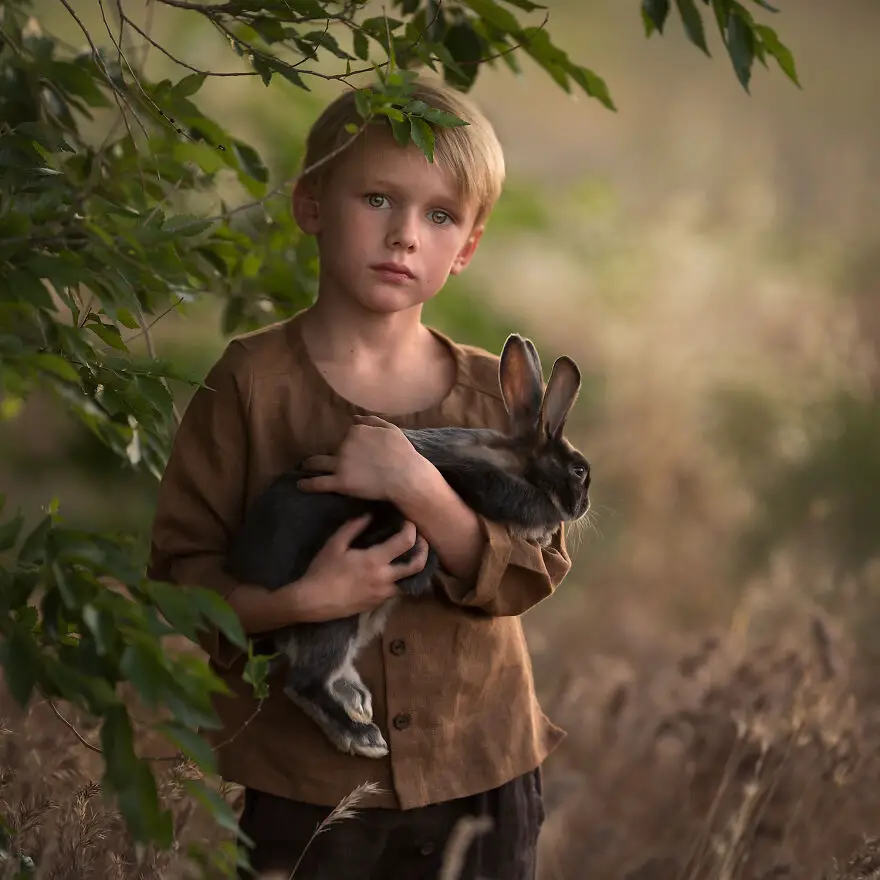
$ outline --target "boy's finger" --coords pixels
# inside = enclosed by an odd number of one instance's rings
[[[301,464],[302,470],[319,471],[327,473],[334,473],[338,470],[339,456],[323,455],[315,455],[307,458]]]
[[[371,518],[371,513],[365,513],[358,517],[347,521],[341,526],[337,530],[334,534],[332,540],[338,544],[344,549],[348,549],[351,542],[362,532],[369,522]]]
[[[297,488],[305,492],[337,491],[338,485],[338,477],[334,474],[330,474],[314,477],[304,478],[297,481]]]
[[[382,554],[387,556],[389,562],[412,548],[415,543],[417,538],[416,526],[410,522],[404,522],[400,530],[395,534],[377,546],[377,547]]]
[[[369,415],[365,415],[363,416],[359,415],[355,417],[358,424],[370,426],[391,428],[396,427],[391,423],[377,416]]]
[[[426,565],[428,554],[428,545],[424,538],[418,536],[416,543],[416,548],[412,557],[404,563],[391,564],[391,573],[390,577],[397,580],[414,575],[422,571]]]

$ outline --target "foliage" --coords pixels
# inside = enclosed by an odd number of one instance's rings
[[[782,42],[774,29],[764,24],[758,24],[749,9],[737,0],[701,0],[705,5],[711,7],[722,39],[737,77],[744,89],[748,92],[754,62],[756,58],[766,67],[768,57],[773,58],[782,70],[795,84],[799,85],[794,57],[789,48]],[[688,39],[709,56],[703,20],[695,0],[675,0]],[[670,11],[670,0],[642,0],[642,13],[646,36],[650,37],[655,31],[662,32]],[[778,9],[765,0],[751,0],[754,4],[771,13],[778,13]]]
[[[60,0],[90,47],[80,53],[42,31],[25,0],[8,0],[0,8],[0,418],[12,418],[29,395],[50,394],[132,469],[160,477],[178,421],[172,383],[198,386],[200,379],[155,356],[149,330],[164,316],[210,296],[222,302],[222,334],[231,335],[284,317],[308,304],[317,292],[315,244],[296,229],[282,195],[288,180],[272,188],[267,167],[255,148],[200,111],[194,97],[209,77],[253,76],[269,86],[277,76],[303,90],[317,77],[345,84],[372,72],[376,86],[358,91],[363,124],[384,116],[401,144],[413,141],[431,159],[435,127],[462,122],[409,97],[413,71],[427,66],[464,91],[472,86],[482,65],[502,63],[519,74],[518,54],[526,53],[565,90],[577,87],[610,109],[615,108],[604,80],[553,44],[543,22],[523,25],[521,16],[544,10],[530,0],[393,1],[391,17],[368,16],[363,0],[239,0],[202,4],[176,0],[155,0],[162,12],[200,16],[229,42],[237,69],[207,72],[171,55],[122,5],[99,4],[107,30],[101,47],[67,0]],[[135,841],[169,846],[173,833],[169,815],[160,805],[149,761],[136,753],[135,723],[122,692],[128,686],[148,705],[167,712],[157,729],[209,774],[214,756],[197,731],[217,724],[210,697],[225,687],[202,660],[167,652],[164,640],[175,634],[196,641],[199,629],[214,625],[243,648],[248,644],[232,611],[212,591],[151,582],[131,560],[131,535],[91,534],[64,527],[54,499],[40,522],[28,530],[19,513],[0,520],[0,655],[8,688],[22,706],[37,695],[74,704],[102,721],[103,788],[116,799]],[[791,56],[772,31],[732,0],[716,0],[712,5],[740,81],[746,86],[752,58],[772,55],[795,81]],[[180,79],[150,81],[126,39],[161,53],[185,71]],[[678,0],[679,13],[692,40],[706,48],[693,0]],[[224,826],[235,831],[234,815],[209,788],[193,786]],[[670,4],[644,1],[647,29],[662,31]],[[223,849],[192,856],[204,864],[228,872],[236,859]],[[267,667],[253,658],[245,677],[263,694]],[[231,183],[247,194],[233,207],[226,200]],[[327,60],[343,69],[326,73]]]

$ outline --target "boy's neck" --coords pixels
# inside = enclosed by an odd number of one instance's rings
[[[370,411],[388,414],[404,414],[422,411],[439,403],[453,387],[456,376],[455,361],[446,347],[421,322],[421,308],[387,315],[352,315],[350,309],[328,308],[326,302],[321,308],[317,303],[303,314],[300,325],[301,335],[310,359],[329,385],[345,399]]]
[[[391,360],[424,345],[430,334],[421,322],[421,307],[388,314],[377,314],[320,298],[303,314],[301,327],[312,360],[339,363],[365,358],[374,361]]]

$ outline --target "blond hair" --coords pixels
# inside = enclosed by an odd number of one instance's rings
[[[500,195],[505,176],[505,163],[502,149],[491,123],[466,97],[456,90],[420,77],[413,84],[411,98],[455,115],[469,124],[462,126],[432,126],[435,135],[434,162],[451,172],[461,196],[477,206],[476,224],[485,221]],[[361,126],[363,122],[355,103],[356,90],[350,90],[342,94],[327,106],[312,126],[307,137],[303,166],[306,171],[302,180],[318,185],[324,180],[338,160],[345,155],[345,146],[353,137],[345,128],[350,125]],[[375,122],[387,126],[387,120],[380,116]]]

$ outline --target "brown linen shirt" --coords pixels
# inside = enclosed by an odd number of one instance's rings
[[[529,655],[519,615],[552,593],[571,567],[562,527],[548,548],[510,536],[506,529],[481,517],[487,544],[475,583],[465,583],[440,570],[436,580],[440,598],[421,602],[403,598],[391,615],[383,635],[362,650],[357,666],[374,699],[374,718],[389,743],[390,755],[380,760],[340,754],[317,727],[276,688],[255,717],[256,700],[241,676],[246,657],[215,630],[200,641],[213,667],[233,693],[214,699],[224,729],[204,733],[217,747],[219,771],[225,779],[277,795],[321,805],[333,805],[360,784],[373,780],[384,790],[364,805],[408,809],[489,790],[537,767],[566,735],[544,715],[536,698]],[[148,573],[152,579],[209,587],[227,598],[236,583],[223,571],[224,549],[252,499],[277,475],[310,455],[335,452],[356,415],[368,412],[344,399],[331,387],[309,357],[300,334],[300,314],[290,319],[231,341],[186,409],[159,491]],[[401,427],[464,426],[506,428],[506,412],[498,385],[498,358],[478,348],[456,344],[432,330],[449,347],[457,365],[454,385],[439,405],[403,417],[374,413]]]

